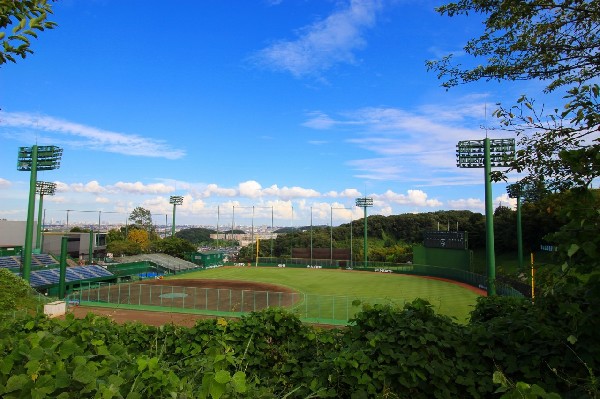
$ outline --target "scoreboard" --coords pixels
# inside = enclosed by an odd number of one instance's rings
[[[424,233],[424,246],[431,248],[465,249],[468,249],[468,232],[464,231],[428,231]]]

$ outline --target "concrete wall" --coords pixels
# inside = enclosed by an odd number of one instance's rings
[[[0,220],[0,246],[24,246],[25,242],[26,226],[26,221],[14,221]],[[37,228],[37,223],[34,222],[33,239],[33,246],[35,247]]]

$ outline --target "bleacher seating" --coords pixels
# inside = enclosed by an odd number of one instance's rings
[[[42,266],[56,265],[58,263],[54,258],[47,254],[33,254],[32,257],[32,263],[36,263]]]
[[[58,265],[59,263],[51,256],[47,254],[32,254],[32,266],[37,266],[44,267]],[[21,258],[18,256],[2,256],[0,259],[0,268],[17,268],[21,266]]]
[[[65,281],[69,282],[115,276],[112,273],[100,266],[94,265],[90,265],[88,266],[80,266],[70,267],[66,268]],[[58,284],[60,277],[60,268],[53,268],[49,269],[44,269],[30,272],[30,283],[32,287],[37,287],[49,285]]]
[[[4,256],[0,257],[0,268],[16,268],[20,267],[21,264],[18,257],[12,256]]]
[[[180,271],[198,268],[197,264],[181,259],[165,254],[160,254],[146,254],[112,258],[117,263],[125,263],[145,261],[151,262],[163,268],[175,271]]]

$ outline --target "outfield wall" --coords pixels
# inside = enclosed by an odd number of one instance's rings
[[[435,266],[470,271],[472,270],[471,266],[472,262],[472,251],[467,249],[435,248],[425,247],[421,245],[415,245],[413,248],[413,264]]]

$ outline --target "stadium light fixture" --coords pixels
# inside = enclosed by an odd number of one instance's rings
[[[175,225],[176,207],[178,205],[182,205],[183,203],[183,197],[181,196],[170,196],[170,202],[173,206],[172,230],[172,237],[174,237],[175,233],[175,229],[176,223]]]
[[[23,270],[22,275],[24,280],[30,282],[30,276],[32,257],[32,248],[33,244],[32,239],[35,208],[35,199],[37,180],[37,172],[56,169],[60,167],[60,162],[62,155],[62,149],[55,146],[39,146],[35,145],[30,147],[19,147],[17,163],[17,171],[30,171],[30,181],[28,205],[26,231],[24,247],[24,253]]]
[[[36,184],[36,193],[39,194],[39,200],[37,224],[36,247],[38,249],[41,251],[42,241],[41,239],[43,226],[43,198],[47,195],[51,196],[55,194],[56,187],[56,183],[51,182],[37,181]]]
[[[494,242],[493,219],[493,203],[491,181],[491,167],[508,167],[510,163],[515,157],[515,139],[492,139],[486,138],[482,140],[473,140],[459,141],[456,147],[456,157],[457,167],[462,168],[484,168],[485,192],[486,241],[487,287],[487,295],[491,296],[496,294],[495,279],[495,257]]]
[[[366,268],[368,265],[368,252],[367,229],[367,208],[373,206],[373,198],[363,197],[355,199],[355,203],[357,207],[362,207],[364,211],[364,244],[363,242],[364,248],[364,267]]]

